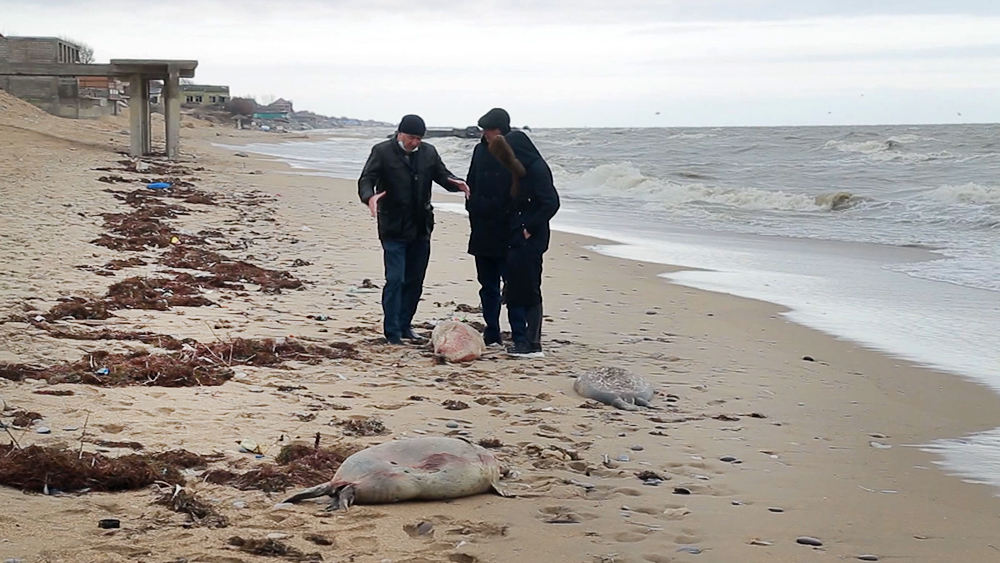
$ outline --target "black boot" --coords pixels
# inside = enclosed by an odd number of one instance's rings
[[[528,342],[533,352],[542,353],[541,340],[543,313],[542,305],[540,302],[538,305],[526,309],[525,314],[526,318]]]
[[[509,355],[517,357],[538,358],[545,357],[541,345],[542,304],[536,305],[525,309],[525,318],[527,326],[527,343],[517,343],[512,347],[508,347],[507,351]]]

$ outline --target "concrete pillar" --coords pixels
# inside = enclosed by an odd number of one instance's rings
[[[143,79],[143,102],[142,106],[143,120],[143,138],[144,154],[148,155],[152,153],[151,116],[151,110],[149,100],[150,80],[144,76]]]
[[[166,156],[170,159],[175,159],[179,157],[180,113],[180,91],[179,84],[180,74],[178,66],[172,63],[168,68],[168,77],[164,84],[163,93],[163,103],[165,123],[166,149]]]
[[[134,74],[129,77],[130,89],[129,107],[130,111],[130,155],[134,157],[144,156],[148,151],[149,126],[148,111],[148,92],[145,80],[142,74]]]

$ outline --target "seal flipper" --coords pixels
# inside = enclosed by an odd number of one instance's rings
[[[283,501],[285,503],[294,503],[302,500],[324,496],[333,496],[335,493],[335,488],[332,484],[328,482],[302,491],[294,495]]]
[[[356,497],[355,490],[353,485],[341,485],[330,494],[331,500],[326,509],[327,512],[341,510],[346,511],[355,501]]]
[[[636,402],[634,403],[640,406],[649,408],[651,405],[648,400],[645,399],[640,397],[635,397],[634,401]]]
[[[492,482],[491,487],[492,491],[501,496],[507,498],[511,498],[515,497],[515,495],[504,489],[500,487],[500,485],[496,482]]]
[[[626,401],[620,397],[615,397],[611,404],[613,406],[621,410],[636,411],[640,409],[636,406]]]

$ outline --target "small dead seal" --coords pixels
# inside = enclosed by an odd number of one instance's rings
[[[438,323],[433,330],[431,339],[435,355],[451,363],[473,361],[480,358],[486,351],[485,343],[482,335],[468,324],[449,320]]]
[[[619,367],[602,367],[585,372],[576,379],[574,390],[580,395],[621,409],[634,411],[639,409],[636,405],[647,407],[651,406],[649,402],[655,393],[651,384],[641,375]]]
[[[494,491],[503,496],[508,496],[499,486],[499,481],[504,470],[494,456],[486,449],[461,439],[442,437],[421,437],[389,442],[368,448],[349,456],[342,464],[330,482],[301,491],[283,502],[290,503],[326,495],[332,498],[326,510],[346,510],[351,504],[381,504],[412,500],[438,500],[456,498]]]

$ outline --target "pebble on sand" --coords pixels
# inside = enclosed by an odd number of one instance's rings
[[[864,554],[857,556],[857,559],[863,561],[877,562],[880,559],[875,555],[867,554]]]
[[[37,433],[42,434],[49,434],[51,433],[51,429],[43,426],[44,427],[38,427],[36,430]]]
[[[811,546],[815,547],[819,547],[823,545],[822,541],[816,538],[807,536],[801,536],[796,539],[796,543],[803,545]]]

